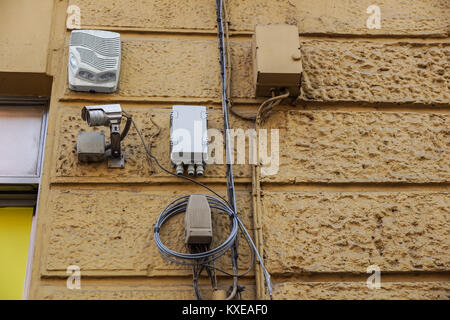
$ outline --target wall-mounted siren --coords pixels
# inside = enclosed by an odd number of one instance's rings
[[[69,53],[68,71],[69,85],[70,90],[78,91],[111,93],[117,90],[120,73],[121,55],[121,39],[119,33],[97,30],[74,30],[71,34]]]

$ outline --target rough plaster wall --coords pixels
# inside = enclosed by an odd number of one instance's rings
[[[298,25],[301,33],[326,33],[332,36],[336,34],[384,34],[409,36],[414,35],[422,35],[447,36],[449,29],[449,3],[444,0],[426,0],[404,1],[381,0],[377,2],[383,13],[383,20],[384,28],[380,30],[368,30],[365,26],[365,12],[367,7],[374,3],[369,0],[342,0],[338,1],[330,0],[254,0],[250,1],[230,0],[228,5],[230,14],[231,26],[233,30],[252,32],[255,24],[271,24],[284,23]],[[147,29],[162,29],[166,28],[181,29],[195,29],[210,30],[215,28],[215,7],[214,2],[207,0],[192,0],[180,2],[165,0],[135,0],[130,4],[119,1],[101,0],[70,0],[70,4],[75,4],[84,9],[82,25],[91,26],[113,27]]]
[[[396,41],[392,43],[376,41],[350,40],[304,40],[301,47],[304,68],[302,92],[304,100],[330,102],[341,101],[408,103],[421,103],[425,104],[450,103],[450,79],[447,71],[450,60],[450,51],[448,43],[408,43]],[[150,97],[166,97],[220,99],[220,74],[216,56],[217,40],[190,40],[182,39],[168,40],[156,39],[149,35],[148,39],[123,40],[123,56],[120,87],[117,93],[111,96],[120,99],[142,99]],[[251,40],[243,41],[232,41],[231,46],[233,70],[232,77],[232,93],[235,98],[253,98]],[[66,86],[66,99],[73,99],[79,95],[70,91]],[[203,70],[204,74],[197,71]]]
[[[100,127],[90,128],[80,119],[80,107],[64,107],[64,112],[60,114],[58,127],[59,133],[55,152],[59,155],[52,173],[57,181],[63,182],[78,181],[81,177],[97,181],[109,181],[113,179],[118,182],[152,182],[170,179],[175,180],[168,174],[156,169],[156,163],[150,166],[145,156],[145,151],[136,132],[132,129],[124,141],[123,150],[126,154],[126,167],[122,170],[108,170],[106,163],[83,164],[78,162],[76,156],[76,144],[78,131],[102,131],[106,137],[109,133],[108,129]],[[169,130],[171,108],[128,107],[126,104],[122,104],[123,109],[132,114],[136,123],[143,133],[144,138],[152,144],[151,151],[160,161],[162,165],[168,168],[171,166],[170,159],[166,156],[170,153]],[[206,166],[205,177],[200,180],[222,179],[225,177],[225,167],[219,163]],[[220,110],[210,107],[208,111],[208,124],[209,128],[223,131],[223,125],[221,120],[222,114]],[[235,165],[236,178],[251,178],[249,165]],[[251,123],[233,116],[229,122],[235,127],[246,129],[253,127]]]
[[[272,273],[275,299],[449,299],[449,244],[449,101],[449,3],[444,0],[399,1],[383,0],[378,2],[382,11],[382,29],[369,31],[365,26],[366,10],[372,1],[292,0],[230,1],[229,6],[232,34],[232,92],[236,108],[254,111],[261,101],[254,98],[252,78],[251,35],[256,23],[285,23],[298,25],[304,69],[301,98],[296,105],[284,105],[271,115],[265,127],[280,129],[280,169],[278,175],[265,177],[262,182],[264,256]],[[168,166],[169,112],[172,104],[199,104],[208,106],[211,127],[221,129],[220,82],[215,25],[214,0],[182,1],[150,0],[116,1],[71,0],[57,3],[51,67],[55,81],[51,100],[49,130],[38,222],[38,232],[30,297],[46,299],[192,299],[190,271],[163,261],[152,240],[152,229],[157,215],[167,202],[177,195],[202,192],[200,188],[190,186],[151,167],[145,159],[136,134],[132,130],[123,144],[127,157],[126,169],[109,171],[105,164],[81,165],[77,163],[74,147],[78,131],[89,130],[79,116],[82,105],[118,102],[134,116],[152,150],[164,165]],[[123,47],[122,73],[119,92],[108,95],[70,92],[67,87],[67,48],[69,33],[64,29],[67,4],[80,5],[83,27],[115,30],[122,33]],[[252,233],[251,172],[248,165],[237,165],[235,171],[237,184],[239,213]],[[70,291],[65,288],[65,268],[70,264],[79,264],[82,269],[82,291]],[[201,181],[225,193],[224,167],[211,165]],[[368,290],[366,268],[371,264],[380,265],[382,272],[382,289]],[[166,230],[169,244],[182,251],[183,225],[175,223]],[[248,289],[243,298],[255,298],[255,281],[252,273],[242,280]],[[252,129],[253,123],[231,116],[232,128]],[[242,240],[240,264],[244,270],[249,260],[249,253]],[[217,221],[217,240],[228,231],[224,222]],[[219,282],[226,288],[230,282],[223,279]],[[154,122],[162,128],[159,136]],[[220,265],[227,268],[227,257]]]
[[[351,35],[362,34],[416,35],[427,34],[439,36],[448,35],[449,13],[450,8],[448,2],[444,0],[428,0],[400,1],[382,0],[376,2],[382,12],[383,26],[381,30],[369,30],[365,27],[366,15],[363,14],[369,6],[375,4],[372,0],[341,0],[337,1],[327,0],[310,1],[306,0],[262,0],[248,1],[230,0],[230,15],[233,29],[252,31],[255,24],[269,24],[284,23],[298,25],[300,32],[312,34],[325,33],[332,35],[339,34],[347,34]]]
[[[291,111],[274,113],[267,124],[272,128],[279,128],[281,136],[286,138],[280,140],[280,172],[276,175],[264,177],[264,181],[282,183],[330,182],[339,183],[382,183],[405,182],[422,183],[450,181],[450,158],[448,154],[450,145],[449,124],[448,116],[437,113],[427,113],[368,111]]]
[[[195,296],[190,283],[181,284],[179,283],[174,285],[172,281],[165,285],[157,282],[155,283],[151,282],[144,285],[142,279],[140,283],[116,285],[112,287],[106,283],[102,283],[86,286],[79,290],[68,291],[64,286],[57,287],[53,286],[43,286],[41,291],[42,299],[73,300],[83,300],[87,299],[106,300],[194,300]],[[243,299],[255,299],[255,295],[254,284],[246,284],[246,290],[242,292]],[[200,290],[204,298],[210,298],[211,291],[208,284],[200,284]],[[221,287],[219,288],[227,290],[229,287]]]
[[[272,273],[277,274],[312,272],[365,272],[368,265],[378,265],[384,272],[417,271],[446,271],[450,268],[449,239],[448,193],[442,192],[291,192],[278,192],[264,192],[264,230],[267,266]]]
[[[369,290],[363,280],[361,282],[314,282],[310,283],[294,282],[282,282],[274,286],[274,295],[280,299],[289,299],[293,300],[300,299],[326,299],[349,300],[376,300],[380,299],[385,300],[391,299],[396,300],[450,300],[450,291],[449,282],[408,283],[400,282],[392,282],[383,284],[379,290]]]
[[[67,266],[75,264],[79,266],[85,275],[98,275],[111,276],[124,275],[147,276],[190,275],[192,271],[190,267],[166,263],[160,255],[153,238],[153,228],[160,211],[173,199],[186,193],[176,190],[128,190],[122,187],[118,190],[110,190],[104,188],[85,188],[73,190],[62,188],[53,190],[48,205],[50,226],[47,236],[47,251],[43,258],[42,275],[65,275]],[[181,252],[187,252],[184,243],[184,229],[183,216],[179,215],[161,229],[160,238],[168,248]],[[229,227],[229,220],[223,215],[213,211],[213,225],[224,232],[214,234],[213,245],[217,246],[218,242],[225,240]],[[245,224],[251,228],[250,192],[243,191],[237,193],[237,201]],[[250,253],[242,237],[240,248],[240,258],[239,262],[243,273],[250,262]],[[230,272],[229,257],[225,256],[218,260],[217,266]]]

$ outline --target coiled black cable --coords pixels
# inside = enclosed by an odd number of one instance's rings
[[[216,247],[207,251],[198,253],[185,253],[177,252],[166,247],[161,241],[159,232],[162,226],[171,218],[180,213],[185,213],[190,195],[186,195],[176,199],[163,209],[158,218],[154,230],[154,236],[156,244],[161,254],[167,259],[175,263],[192,266],[199,264],[199,260],[202,260],[202,264],[207,264],[216,260],[228,251],[234,243],[238,233],[239,222],[237,221],[237,217],[229,206],[229,205],[218,199],[208,195],[205,195],[211,208],[219,210],[220,212],[228,214],[230,218],[231,226],[230,233],[226,240]]]
[[[272,298],[272,291],[270,275],[266,269],[259,253],[250,235],[242,222],[228,203],[226,199],[204,184],[186,176],[180,176],[168,170],[161,165],[156,157],[151,154],[145,142],[143,137],[134,120],[129,114],[123,111],[123,115],[130,120],[139,137],[149,160],[153,160],[161,170],[173,176],[187,180],[204,188],[214,194],[217,198],[207,195],[210,206],[224,212],[230,216],[231,228],[230,234],[226,241],[217,247],[209,251],[200,253],[196,258],[201,259],[202,255],[212,251],[210,258],[206,257],[206,260],[196,264],[208,264],[215,261],[226,252],[225,247],[231,248],[235,244],[237,237],[237,226],[245,237],[250,248],[252,258],[249,268],[243,273],[238,275],[236,271],[232,274],[213,266],[209,267],[231,276],[235,279],[248,273],[252,267],[256,256],[263,270],[265,276],[270,298]],[[160,246],[157,246],[164,258],[175,263],[194,266],[194,256],[191,260],[191,254],[180,254],[181,258],[192,262],[187,264],[184,260],[177,259],[177,255],[172,256],[172,253],[178,253],[169,249],[165,250],[165,247],[159,239],[159,232],[163,224],[169,219],[175,215],[185,211],[187,206],[187,200],[189,196],[183,196],[174,200],[164,208],[160,215],[154,229],[155,242],[158,237],[163,252],[161,252]]]

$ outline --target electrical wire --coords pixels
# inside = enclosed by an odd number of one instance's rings
[[[127,112],[123,111],[124,116],[130,120],[139,137],[149,161],[153,160],[161,170],[173,176],[187,180],[204,188],[219,198],[215,198],[205,194],[211,207],[226,213],[230,216],[233,228],[227,240],[231,241],[230,237],[236,242],[237,236],[234,226],[238,227],[244,235],[251,250],[251,260],[249,268],[245,272],[238,274],[235,272],[231,274],[215,266],[209,266],[213,269],[235,278],[244,276],[250,272],[254,264],[256,254],[261,264],[261,258],[252,239],[244,225],[223,197],[213,190],[204,184],[186,176],[180,176],[168,170],[160,164],[157,158],[151,154],[139,129],[134,120]],[[159,238],[159,232],[161,227],[169,218],[186,210],[187,204],[188,196],[183,196],[174,200],[165,207],[161,213],[154,230],[155,241],[163,257],[172,262],[186,265],[186,263],[175,259],[171,257],[171,250],[166,250]],[[230,242],[224,243],[212,250],[214,254],[215,259],[204,260],[201,264],[207,264],[216,260],[225,253],[230,247]],[[192,258],[209,258],[200,254]],[[269,275],[269,287],[271,293],[270,280]],[[159,239],[160,247],[156,240]],[[186,258],[190,258],[189,254]],[[189,263],[187,265],[195,265]]]
[[[283,99],[287,98],[290,94],[289,90],[285,89],[283,93],[277,96],[275,96],[275,91],[272,90],[272,97],[266,100],[262,103],[258,109],[257,114],[255,119],[256,121],[256,126],[258,126],[262,124],[267,118],[272,109],[279,104],[280,104]]]
[[[195,272],[196,272],[196,266],[201,265],[205,267],[219,271],[236,278],[243,276],[249,272],[252,268],[254,263],[254,254],[256,254],[261,263],[261,259],[251,238],[247,230],[240,219],[234,213],[231,207],[226,203],[212,196],[205,195],[211,208],[221,211],[229,215],[232,222],[232,228],[227,239],[215,248],[210,250],[197,253],[185,253],[177,252],[166,247],[162,242],[160,236],[160,231],[163,225],[171,218],[178,214],[186,212],[188,202],[190,195],[179,197],[171,202],[163,209],[158,218],[154,228],[154,238],[158,249],[164,258],[174,263],[189,266],[193,266],[194,274],[194,285],[197,284]],[[219,268],[209,265],[225,254],[231,248],[235,242],[238,234],[238,228],[242,231],[250,247],[252,256],[250,266],[244,273],[238,274],[231,274]],[[264,267],[266,277],[267,275],[270,283],[270,276]],[[230,295],[227,300],[231,299],[233,295]],[[269,283],[269,289],[271,294],[271,287]]]
[[[149,151],[151,152],[151,150],[153,143],[154,139],[158,136],[159,136],[160,132],[161,132],[161,128],[158,124],[153,121],[152,117],[149,118],[151,122],[157,129],[157,131],[153,134],[152,134],[150,138],[150,142],[148,146]],[[155,171],[150,163],[151,168],[151,172],[152,174],[156,172]]]
[[[231,148],[229,126],[229,113],[228,106],[229,102],[228,95],[229,90],[228,86],[226,62],[227,60],[227,48],[225,43],[223,14],[224,8],[223,0],[216,0],[217,33],[218,37],[219,60],[221,76],[221,86],[223,119],[223,123],[225,136],[226,162],[227,193],[228,201],[236,216],[237,216],[236,205],[235,189],[233,171],[232,153]],[[236,238],[231,250],[231,256],[233,273],[237,275],[238,269],[238,238]],[[233,278],[233,282],[232,293],[229,295],[234,297],[238,289],[238,279],[235,275]]]
[[[227,213],[231,219],[231,228],[230,233],[226,240],[216,247],[205,252],[195,253],[183,253],[177,252],[166,247],[162,242],[160,238],[159,232],[161,228],[169,219],[178,214],[186,211],[187,206],[190,195],[177,198],[164,208],[156,222],[154,230],[155,241],[160,253],[173,262],[185,265],[194,265],[198,264],[197,260],[202,259],[204,264],[209,263],[216,260],[228,251],[234,243],[235,240],[238,233],[238,221],[232,209],[225,203],[214,197],[207,195],[205,195],[211,208]]]
[[[174,200],[162,210],[155,225],[154,231],[156,244],[162,255],[169,258],[169,260],[175,263],[190,266],[198,264],[208,265],[206,264],[213,262],[223,255],[232,245],[238,234],[238,227],[245,235],[245,231],[240,219],[235,216],[232,210],[227,204],[216,198],[208,195],[203,195],[206,197],[211,208],[216,209],[220,212],[228,214],[232,221],[232,228],[228,237],[224,242],[215,248],[210,250],[197,253],[179,253],[169,249],[163,244],[160,238],[159,232],[163,225],[171,218],[180,213],[185,213],[190,195],[186,196],[181,196]],[[245,275],[250,271],[254,263],[254,252],[251,250],[251,256],[252,256],[249,268],[244,272],[237,275],[231,274],[221,269],[211,265],[211,268],[228,275],[241,277]],[[251,241],[246,237],[250,249],[252,250]],[[198,259],[207,259],[200,263],[197,262]]]
[[[218,33],[219,61],[221,70],[222,90],[222,103],[224,130],[226,137],[225,141],[226,155],[226,169],[228,201],[206,185],[188,177],[175,174],[163,167],[155,156],[151,154],[144,140],[142,135],[132,117],[123,111],[124,116],[132,123],[141,141],[151,166],[152,159],[160,169],[169,174],[189,181],[201,186],[219,198],[206,195],[210,207],[228,214],[230,219],[230,233],[227,239],[215,248],[197,253],[180,253],[167,248],[160,239],[159,232],[164,223],[173,216],[186,211],[189,196],[183,196],[174,200],[166,206],[160,214],[154,228],[154,238],[158,248],[163,257],[172,262],[180,264],[193,266],[194,289],[197,299],[201,298],[198,288],[198,278],[202,270],[206,267],[209,273],[211,269],[222,272],[224,271],[210,265],[231,249],[233,274],[228,274],[233,277],[233,286],[227,300],[234,298],[239,292],[238,277],[249,272],[253,266],[255,253],[263,271],[270,298],[273,299],[270,275],[265,266],[256,246],[247,230],[237,214],[234,180],[232,167],[228,112],[230,83],[227,77],[227,70],[226,63],[228,55],[228,41],[225,45],[223,18],[224,5],[223,0],[216,0],[217,25]],[[239,276],[237,263],[238,255],[238,229],[242,232],[252,250],[252,261],[248,270]],[[226,30],[228,39],[228,25]]]
[[[129,131],[131,126],[131,122],[130,118],[126,117],[126,123],[124,128],[120,136],[120,141],[122,141],[127,135]],[[111,147],[111,143],[107,143],[105,147],[105,150],[109,150]]]
[[[252,187],[254,218],[256,246],[259,251],[263,251],[263,242],[261,228],[261,198],[260,175],[260,164],[259,161],[254,165],[252,167]],[[261,124],[266,118],[273,108],[273,107],[277,105],[285,98],[289,96],[289,92],[288,90],[283,94],[275,97],[275,91],[272,89],[272,97],[263,102],[258,109],[255,119],[255,126],[256,132],[259,132],[259,128]],[[264,281],[261,276],[260,269],[256,268],[255,273],[257,284],[257,297],[261,299],[264,295]],[[270,276],[262,263],[260,265],[268,287],[269,294],[272,300],[270,285]]]
[[[177,174],[170,171],[161,165],[156,157],[150,153],[150,152],[141,133],[137,127],[135,122],[133,118],[127,113],[124,111],[122,111],[125,117],[129,117],[130,118],[134,128],[136,131],[140,139],[145,150],[146,154],[149,159],[154,161],[160,169],[170,175],[187,180],[204,188],[218,197],[224,201],[227,202],[227,200],[216,192],[204,184],[191,178],[186,176],[178,175]]]
[[[225,76],[227,93],[230,98],[226,100],[227,104],[229,105],[229,109],[232,114],[242,119],[246,120],[255,121],[255,126],[257,127],[265,121],[272,110],[276,106],[285,98],[289,97],[289,92],[276,97],[274,95],[274,91],[272,91],[272,98],[264,101],[258,110],[256,116],[245,115],[238,112],[234,109],[231,99],[231,66],[229,32],[229,18],[225,0],[221,5],[217,0],[216,3],[222,7],[225,13],[225,27],[223,31],[225,35],[225,47],[224,49],[226,54],[225,65],[224,69],[228,72],[228,77]],[[258,257],[261,264],[271,300],[272,298],[272,294],[270,286],[270,276],[264,266],[260,257]],[[256,212],[254,218],[257,240],[262,237],[259,227],[260,224]],[[259,181],[255,184],[255,176],[252,180],[253,188],[253,197],[255,201],[255,189],[257,183],[259,187]],[[259,284],[261,280],[260,281],[259,269],[255,269],[257,283]],[[258,174],[258,165],[253,168],[254,176]],[[259,199],[254,204],[254,210],[257,211],[257,206],[259,206]],[[259,248],[262,248],[262,239],[257,242]],[[220,21],[218,13],[218,26]],[[255,247],[255,251],[258,252],[257,247]],[[219,37],[220,35],[220,29],[219,31]],[[258,193],[258,199],[260,197]]]

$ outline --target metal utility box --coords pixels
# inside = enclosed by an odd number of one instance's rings
[[[184,171],[184,166],[187,166],[188,175],[192,175],[203,176],[204,170],[208,156],[207,110],[205,106],[174,105],[172,109],[170,134],[171,150],[170,157],[172,164],[176,169],[177,175],[182,175]]]
[[[190,195],[185,215],[185,243],[190,244],[211,244],[213,235],[212,233],[212,229],[211,210],[207,198],[203,195]]]
[[[298,96],[300,91],[300,85],[302,69],[300,47],[299,34],[297,26],[287,25],[256,25],[253,40],[253,54],[254,80],[256,96],[270,96],[272,88],[280,89],[287,88],[290,92],[290,96]]]
[[[77,153],[79,162],[102,162],[105,158],[105,135],[101,132],[81,132],[78,134],[77,149]]]

